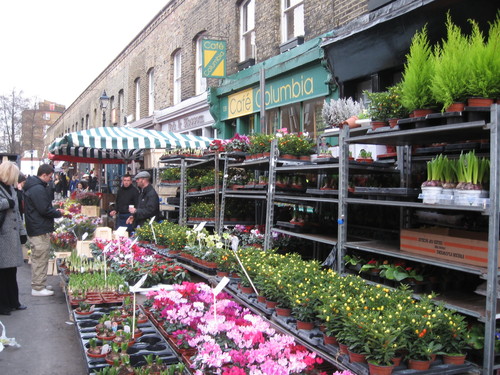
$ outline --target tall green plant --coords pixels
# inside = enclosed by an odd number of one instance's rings
[[[433,56],[434,64],[434,75],[431,84],[432,95],[436,102],[443,104],[443,110],[455,102],[460,102],[465,101],[467,84],[470,80],[469,73],[470,70],[468,64],[464,63],[464,59],[467,55],[469,46],[469,39],[462,33],[461,29],[452,22],[449,12],[446,20],[447,38],[442,41],[442,45],[435,45]]]
[[[486,42],[477,22],[473,20],[469,20],[472,26],[472,33],[470,39],[469,51],[466,56],[467,64],[470,68],[470,78],[467,83],[467,95],[475,97],[494,98],[500,91],[499,75],[500,53],[500,35],[499,16],[497,19],[490,27],[489,40]]]
[[[402,87],[402,105],[410,111],[428,107],[433,104],[433,100],[432,93],[430,88],[433,75],[433,68],[432,49],[429,43],[426,25],[421,31],[417,31],[412,40],[409,53],[406,55],[407,60],[403,74]]]

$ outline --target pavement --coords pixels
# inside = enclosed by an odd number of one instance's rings
[[[53,286],[55,292],[53,296],[45,297],[31,297],[31,266],[26,263],[18,269],[17,277],[21,304],[29,306],[26,310],[12,312],[10,316],[0,315],[0,321],[5,325],[8,338],[15,338],[21,348],[7,347],[0,354],[0,375],[83,375],[88,374],[83,352],[81,348],[75,326],[70,320],[69,312],[59,276],[48,276],[48,284]]]

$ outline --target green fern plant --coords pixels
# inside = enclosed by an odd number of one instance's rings
[[[411,111],[416,109],[429,108],[433,103],[433,96],[430,88],[433,75],[433,68],[432,49],[428,39],[427,28],[425,25],[422,30],[417,32],[413,37],[409,52],[406,56],[407,60],[403,74],[401,100],[404,107]]]
[[[443,105],[443,111],[454,102],[463,102],[466,98],[466,90],[467,84],[471,79],[469,73],[470,69],[468,64],[464,63],[464,57],[468,55],[469,42],[468,37],[464,35],[459,27],[454,25],[448,12],[446,21],[447,37],[443,41],[441,46],[435,45],[433,56],[434,64],[434,75],[431,84],[431,89],[434,100]]]

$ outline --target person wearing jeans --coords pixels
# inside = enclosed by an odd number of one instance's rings
[[[29,176],[24,187],[25,195],[25,216],[27,233],[32,247],[32,296],[49,296],[55,293],[46,285],[47,277],[48,262],[50,254],[50,235],[54,230],[54,219],[61,217],[63,213],[63,209],[55,209],[52,205],[52,200],[47,185],[51,179],[54,172],[53,167],[47,164],[43,164],[38,169],[37,176]]]

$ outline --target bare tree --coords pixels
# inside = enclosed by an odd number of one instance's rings
[[[1,134],[0,139],[0,150],[9,153],[20,153],[20,140],[22,124],[22,112],[30,107],[30,100],[23,96],[23,90],[16,91],[14,87],[9,95],[0,95],[0,130]]]

